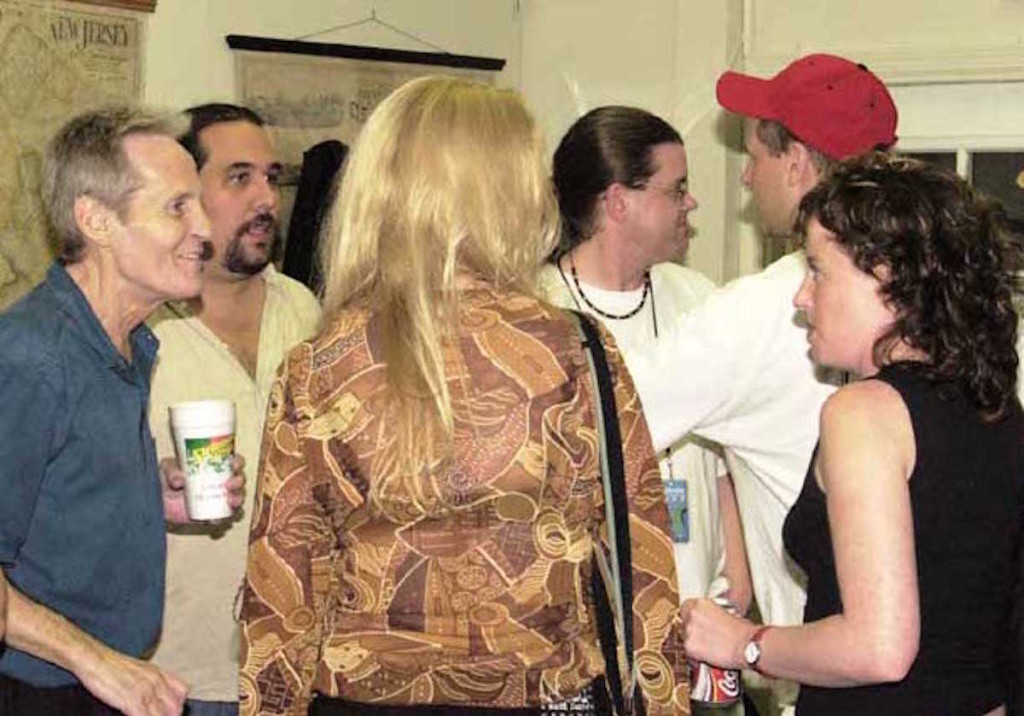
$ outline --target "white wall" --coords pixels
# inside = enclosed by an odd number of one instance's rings
[[[595,107],[607,104],[628,104],[638,106],[667,118],[671,111],[675,94],[677,28],[676,0],[645,0],[627,3],[615,0],[525,0],[522,34],[523,61],[521,90],[537,113],[552,150],[564,132],[578,116]]]

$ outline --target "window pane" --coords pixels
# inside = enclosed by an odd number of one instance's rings
[[[1024,225],[1024,152],[977,152],[972,155],[972,183],[978,190],[1001,200],[1009,217],[1019,231]]]

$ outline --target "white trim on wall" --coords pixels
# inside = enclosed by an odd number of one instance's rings
[[[825,51],[862,62],[885,80],[888,86],[960,83],[981,83],[1015,81],[1024,81],[1024,47],[955,49],[948,47],[918,47],[868,48],[863,45],[831,46]],[[747,72],[760,75],[772,75],[805,51],[791,52],[756,53],[746,57]]]

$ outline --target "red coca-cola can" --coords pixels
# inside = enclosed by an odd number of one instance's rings
[[[688,672],[691,700],[707,707],[728,707],[738,702],[741,697],[742,687],[740,670],[723,668],[703,662],[688,661]],[[722,598],[715,598],[714,602],[736,615],[738,611],[731,602]]]

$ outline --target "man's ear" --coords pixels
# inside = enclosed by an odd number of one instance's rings
[[[105,204],[94,197],[87,195],[81,195],[75,198],[73,212],[76,225],[80,233],[90,241],[101,246],[109,245],[112,240],[114,227],[116,226],[117,218],[116,212]]]
[[[622,184],[613,181],[606,189],[602,196],[602,206],[604,210],[605,217],[612,222],[617,223],[623,222],[628,214],[628,189]]]
[[[794,140],[789,145],[783,154],[786,161],[786,176],[788,184],[792,187],[808,190],[818,182],[819,172],[808,147],[801,142]]]

